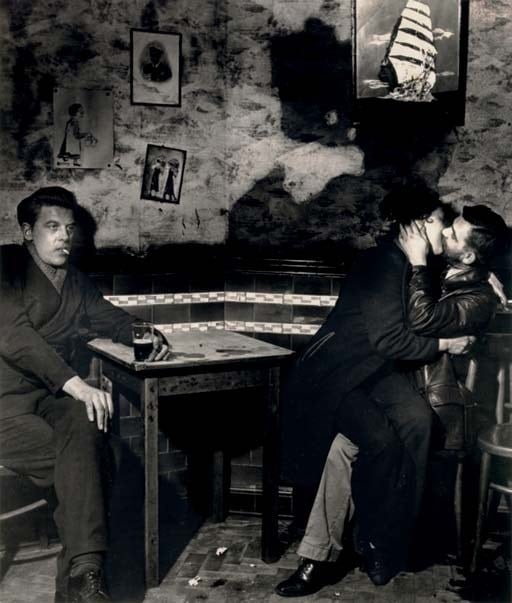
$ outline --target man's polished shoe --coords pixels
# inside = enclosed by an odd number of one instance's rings
[[[325,585],[332,584],[338,581],[335,577],[334,567],[335,563],[314,561],[305,558],[301,563],[296,571],[286,580],[276,586],[275,592],[282,597],[299,597],[315,593]]]
[[[69,603],[99,603],[111,600],[108,594],[104,581],[103,573],[101,569],[95,569],[86,572],[77,576],[69,578],[68,589],[68,597]]]

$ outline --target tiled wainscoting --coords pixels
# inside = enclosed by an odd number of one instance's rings
[[[300,350],[319,327],[336,301],[342,278],[342,269],[311,261],[273,261],[247,265],[242,262],[224,271],[211,271],[189,272],[130,275],[107,275],[103,271],[90,274],[106,297],[114,304],[141,318],[162,326],[167,332],[198,330],[215,328],[241,332],[296,351]],[[229,433],[226,422],[238,433],[233,446],[232,483],[230,506],[232,510],[258,512],[261,475],[261,452],[258,429],[246,416],[257,417],[257,411],[245,416],[237,401],[231,401],[229,416],[213,417],[224,423],[223,433]],[[190,455],[173,435],[174,419],[181,421],[190,420],[176,408],[165,413],[160,436],[160,468],[161,478],[168,481],[185,497],[189,475]],[[140,459],[143,453],[142,425],[139,410],[122,398],[120,412],[120,435],[131,452]],[[283,486],[282,509],[285,514],[290,511],[289,489]],[[201,434],[201,421],[211,421],[213,416],[203,416],[200,411],[195,424]],[[239,441],[244,430],[250,432],[243,439],[248,445],[242,447]]]

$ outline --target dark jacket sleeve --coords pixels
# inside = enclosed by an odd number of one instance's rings
[[[418,266],[413,268],[409,284],[408,317],[410,328],[416,333],[424,336],[453,337],[468,335],[476,335],[486,327],[495,312],[497,300],[490,286],[482,284],[453,291],[437,300],[431,272],[425,266]]]
[[[369,338],[373,346],[383,357],[394,360],[419,360],[428,362],[434,359],[439,351],[439,343],[437,338],[419,336],[411,331],[407,326],[407,317],[405,303],[405,298],[407,283],[407,264],[401,256],[399,250],[385,249],[368,255],[360,277],[360,302],[362,310],[368,329]]]
[[[0,330],[0,354],[5,361],[26,375],[36,377],[53,393],[58,392],[68,380],[77,374],[44,339],[34,328],[24,309],[20,291],[2,282],[0,294],[0,310],[3,324]]]
[[[85,300],[85,308],[86,314],[89,320],[91,330],[96,332],[101,335],[105,335],[109,337],[114,341],[128,345],[132,345],[131,328],[132,323],[138,320],[137,317],[115,306],[103,297],[103,295],[92,281],[87,276],[82,273],[78,273],[81,283],[81,288],[83,292]]]

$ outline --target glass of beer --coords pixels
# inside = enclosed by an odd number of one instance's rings
[[[132,339],[134,351],[134,356],[135,360],[141,362],[147,360],[153,349],[153,340],[154,328],[152,324],[147,322],[139,321],[132,324]]]

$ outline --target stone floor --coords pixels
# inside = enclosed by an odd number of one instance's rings
[[[162,581],[159,587],[145,591],[143,584],[140,534],[127,529],[112,547],[113,551],[108,573],[113,600],[119,603],[191,603],[195,602],[224,603],[266,602],[279,603],[284,600],[273,592],[275,585],[290,574],[297,564],[296,547],[298,542],[288,538],[288,522],[281,523],[282,540],[288,546],[278,564],[265,565],[261,560],[259,543],[260,523],[257,517],[231,516],[224,524],[218,524],[181,521],[161,527],[161,567]],[[510,555],[500,554],[500,542],[491,540],[484,552],[484,569],[473,585],[467,582],[456,565],[448,563],[432,565],[418,572],[401,574],[385,587],[374,587],[362,571],[355,567],[336,585],[326,587],[317,594],[297,600],[319,603],[457,603],[462,602],[509,603],[510,599]],[[4,564],[1,572],[0,603],[52,603],[56,547],[43,554],[39,553],[34,560]],[[225,551],[219,555],[218,547],[225,547]],[[197,585],[191,585],[190,580],[195,578]]]

